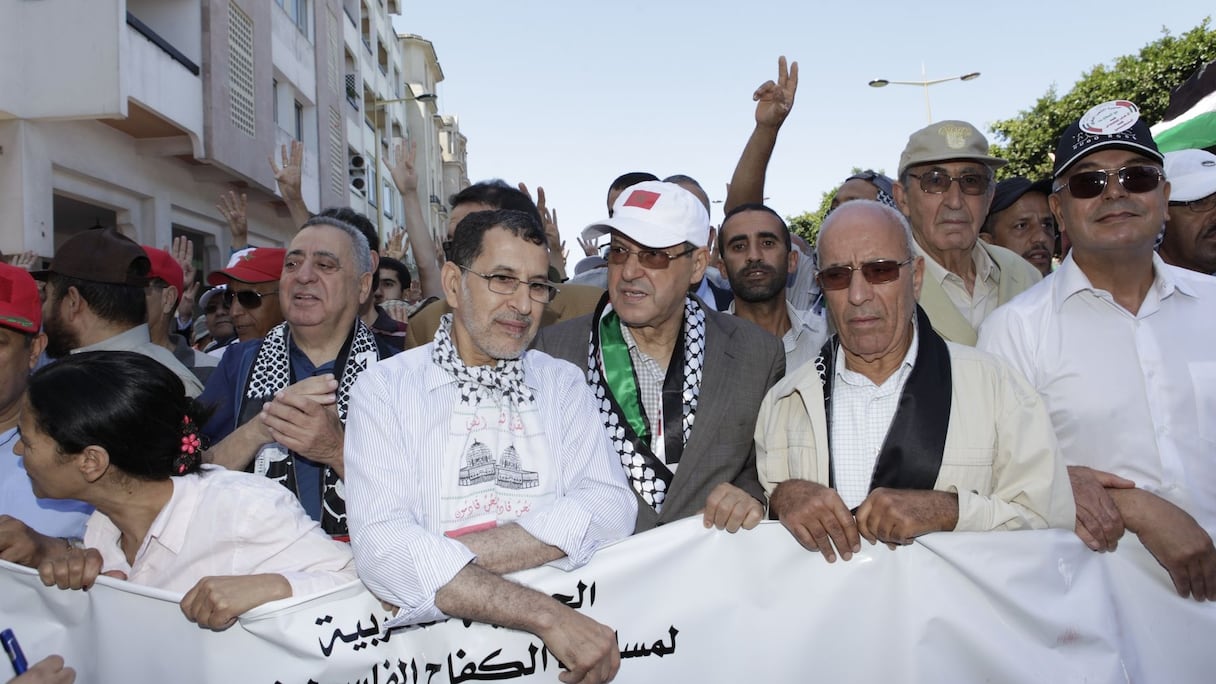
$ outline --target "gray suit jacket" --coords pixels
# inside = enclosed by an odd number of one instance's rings
[[[638,514],[635,533],[698,513],[702,509],[711,490],[721,482],[731,482],[764,503],[763,490],[758,480],[753,437],[760,404],[768,390],[785,374],[784,348],[779,340],[751,322],[703,306],[706,316],[706,345],[700,392],[694,425],[660,515],[638,496]],[[592,314],[541,329],[533,345],[537,349],[573,363],[586,373]]]

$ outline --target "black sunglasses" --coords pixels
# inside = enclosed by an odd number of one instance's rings
[[[1156,189],[1163,178],[1163,170],[1149,165],[1135,165],[1114,169],[1103,169],[1076,173],[1064,181],[1057,181],[1053,188],[1054,193],[1067,188],[1072,197],[1079,199],[1088,199],[1100,196],[1107,186],[1110,175],[1115,174],[1124,189],[1129,193],[1144,193]]]
[[[234,298],[245,310],[251,310],[260,307],[264,296],[275,295],[279,291],[275,291],[264,293],[260,293],[254,290],[246,290],[236,291],[232,289],[227,289],[221,296],[225,305],[231,309]]]
[[[913,256],[902,261],[886,260],[880,260],[864,263],[857,267],[849,265],[835,266],[820,270],[816,277],[822,289],[827,290],[840,290],[848,288],[852,281],[853,271],[860,271],[867,282],[873,285],[886,284],[894,281],[899,278],[901,268],[913,262]]]

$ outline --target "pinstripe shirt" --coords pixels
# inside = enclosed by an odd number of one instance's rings
[[[348,520],[359,576],[376,596],[403,608],[387,627],[447,618],[434,604],[435,594],[475,557],[458,539],[445,537],[439,528],[442,461],[452,410],[460,399],[456,379],[431,361],[433,342],[375,364],[361,374],[352,392],[345,437],[346,495]],[[567,555],[551,564],[567,571],[585,564],[601,545],[630,535],[635,524],[636,502],[601,423],[599,413],[582,372],[571,364],[532,350],[524,354],[524,382],[533,390],[557,479],[553,498],[514,521],[539,541],[561,548]]]

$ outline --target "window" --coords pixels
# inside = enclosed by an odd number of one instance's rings
[[[304,107],[298,100],[294,102],[294,137],[299,141],[303,142],[304,128]]]
[[[372,206],[377,206],[377,193],[378,185],[376,164],[368,164],[368,174],[369,176],[367,186],[369,191],[367,194],[368,203]]]
[[[387,181],[383,181],[383,188],[382,200],[383,208],[383,212],[386,217],[392,219],[394,207],[395,202],[394,191],[391,184]]]
[[[272,81],[272,106],[273,120],[276,124],[279,123],[278,92],[278,83],[276,79]]]
[[[297,27],[305,36],[309,36],[308,7],[308,0],[276,0],[276,3],[286,11]]]

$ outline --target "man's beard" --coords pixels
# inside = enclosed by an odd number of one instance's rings
[[[779,295],[786,283],[788,272],[778,270],[766,264],[749,264],[734,274],[730,279],[732,291],[736,297],[746,302],[753,303],[770,301]],[[766,278],[760,281],[748,281],[744,275],[748,270],[762,270],[767,274]]]
[[[80,346],[79,336],[62,321],[56,307],[44,320],[43,325],[48,341],[45,352],[48,356],[56,359],[65,357],[73,350]]]

